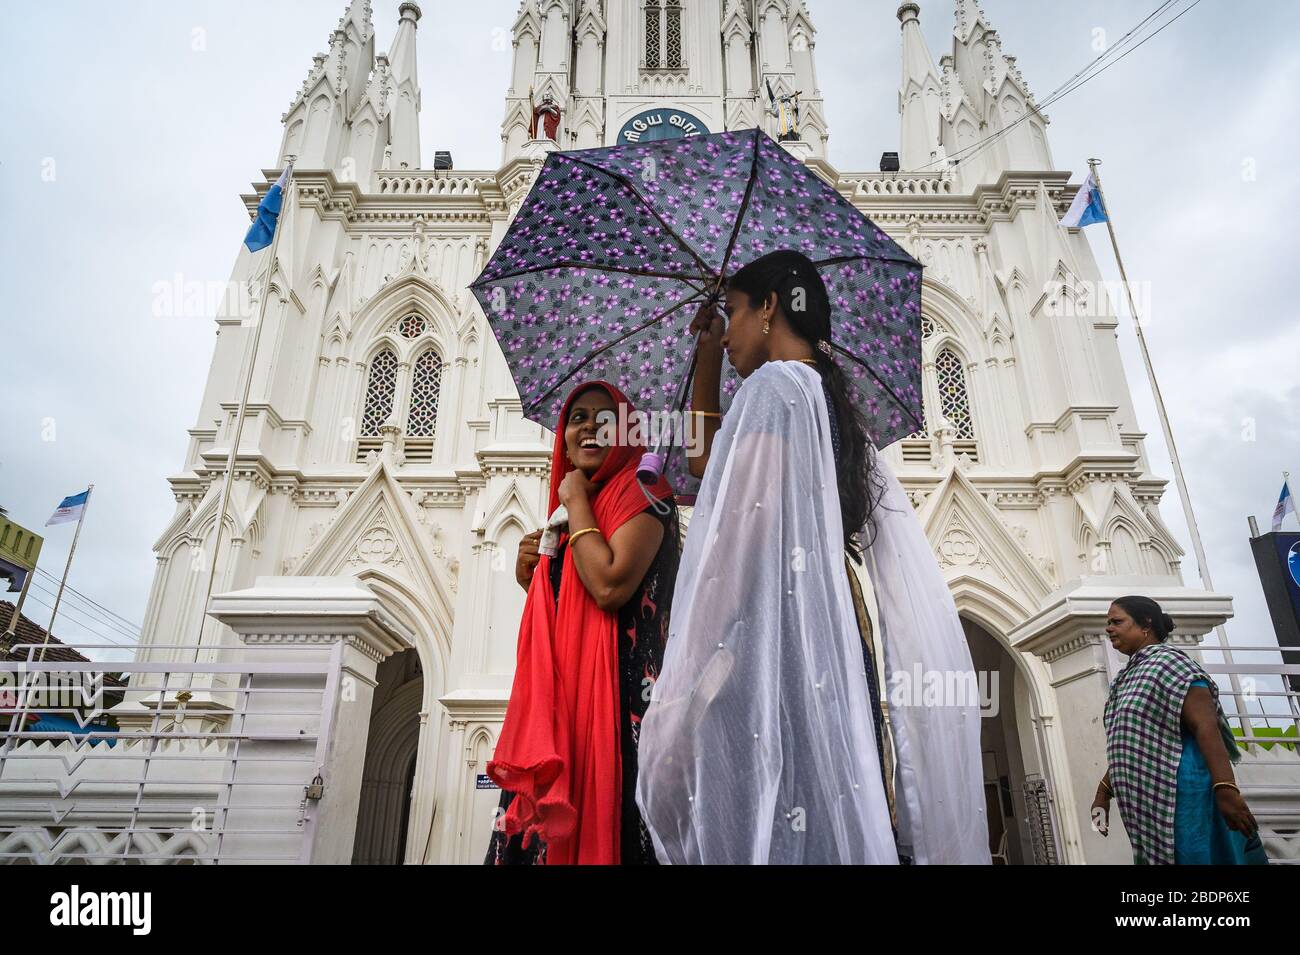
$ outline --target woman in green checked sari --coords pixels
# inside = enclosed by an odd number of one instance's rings
[[[1165,642],[1175,623],[1154,600],[1139,595],[1117,598],[1109,608],[1106,631],[1111,644],[1130,660],[1112,683],[1104,713],[1108,768],[1099,785],[1092,809],[1096,829],[1106,836],[1111,798],[1115,798],[1133,848],[1135,864],[1238,864],[1265,862],[1255,821],[1234,780],[1232,766],[1241,756],[1218,701],[1216,684],[1201,666],[1180,650]]]

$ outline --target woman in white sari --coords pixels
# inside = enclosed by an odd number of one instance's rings
[[[703,479],[681,559],[664,662],[641,727],[637,800],[663,863],[989,863],[976,698],[935,701],[892,691],[888,705],[895,757],[895,818],[891,818],[858,624],[844,561],[844,552],[864,557],[878,603],[886,676],[936,674],[949,686],[974,687],[972,663],[955,607],[926,538],[900,485],[872,447],[830,351],[831,315],[825,286],[812,263],[802,254],[782,249],[739,269],[727,286],[728,327],[709,309],[696,322],[702,333],[692,407],[715,423],[722,348],[744,380],[720,426],[705,428],[705,451],[692,464]]]

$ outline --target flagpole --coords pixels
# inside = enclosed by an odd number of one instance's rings
[[[81,508],[76,528],[63,573],[52,610],[50,618],[37,662],[43,661],[46,648],[51,637],[53,628],[81,531],[92,494],[94,485],[90,483],[86,492],[86,498]],[[36,573],[33,568],[32,574]]]
[[[1296,500],[1294,492],[1290,485],[1289,481],[1290,471],[1283,471],[1284,482],[1284,486],[1292,502],[1292,512],[1295,516],[1298,522],[1300,522],[1300,506],[1295,503]],[[1285,520],[1285,513],[1282,519]]]
[[[207,619],[207,607],[211,598],[226,514],[234,481],[236,460],[246,417],[247,407],[271,288],[279,240],[291,215],[294,191],[293,174],[290,170],[283,208],[276,221],[269,253],[265,286],[262,292],[256,324],[233,435],[227,460],[225,479],[214,531],[214,539],[205,595],[200,607],[200,626],[196,648],[195,663],[199,662]],[[288,157],[288,163],[291,167],[296,157]]]
[[[1126,295],[1134,328],[1174,472],[1176,485],[1191,539],[1200,578],[1207,591],[1214,591],[1204,547],[1194,513],[1170,422],[1148,349],[1118,244],[1112,216],[1105,198],[1098,167],[1100,160],[1090,157],[1088,164],[1095,183],[1121,279]],[[1223,624],[1214,627],[1226,665],[1232,666],[1233,661]],[[1236,698],[1241,700],[1242,690],[1236,673],[1229,673],[1230,681]],[[1243,717],[1241,723],[1244,734],[1250,735],[1249,729]]]
[[[11,636],[15,633],[17,624],[21,615],[21,611],[28,593],[31,581],[37,570],[33,567],[29,573],[25,577],[23,586],[6,631],[6,636]]]

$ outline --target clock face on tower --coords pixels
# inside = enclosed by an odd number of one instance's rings
[[[701,120],[686,111],[668,108],[658,108],[641,111],[625,122],[618,135],[615,145],[623,145],[709,134],[710,130]]]

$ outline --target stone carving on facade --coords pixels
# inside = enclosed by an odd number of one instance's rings
[[[947,567],[960,565],[967,566],[977,563],[981,553],[980,545],[976,539],[960,527],[952,526],[944,535],[936,552],[942,566]]]
[[[369,529],[358,539],[347,562],[354,568],[362,564],[377,564],[399,566],[405,561],[385,513],[381,510]]]
[[[426,246],[426,237],[425,233],[427,226],[426,220],[421,216],[416,218],[413,224],[414,236],[410,243],[403,243],[399,260],[398,275],[410,273],[427,277],[430,273],[429,264],[429,252]],[[386,275],[386,280],[392,278]]]

